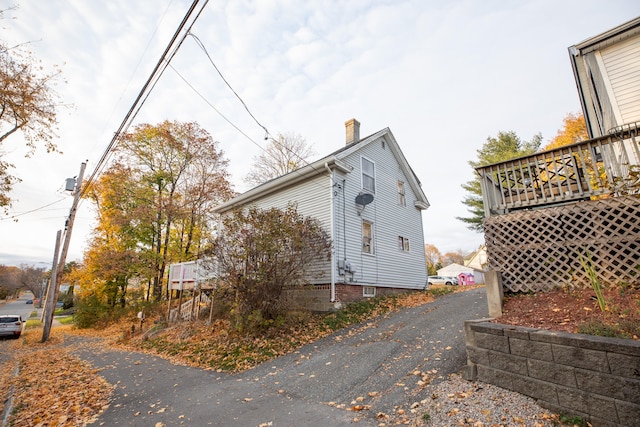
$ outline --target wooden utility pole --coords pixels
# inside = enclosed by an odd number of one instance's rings
[[[52,317],[51,313],[55,308],[55,302],[53,299],[53,288],[56,287],[56,282],[58,259],[62,230],[57,230],[56,241],[50,279],[46,294],[44,301],[44,307],[41,320],[44,324],[43,329],[43,334],[40,342],[46,342],[49,336],[52,322]]]
[[[73,203],[67,220],[65,225],[64,240],[57,268],[55,272],[52,271],[52,281],[50,287],[49,294],[52,294],[52,297],[48,296],[47,299],[45,326],[41,342],[46,342],[48,339],[55,309],[55,305],[58,297],[60,285],[64,271],[74,220],[80,198],[83,181],[84,172],[86,167],[86,162],[82,162],[79,174],[75,184]],[[50,303],[51,298],[52,302]]]

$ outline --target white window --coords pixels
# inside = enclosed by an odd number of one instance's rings
[[[398,202],[400,206],[406,206],[405,190],[404,183],[403,181],[398,180]]]
[[[366,221],[362,221],[362,253],[373,254],[373,223]]]
[[[375,297],[376,295],[376,287],[370,286],[364,286],[363,289],[363,297]]]
[[[398,248],[400,251],[409,252],[409,239],[405,237],[399,236],[398,237]]]
[[[375,193],[375,164],[371,161],[363,157],[361,158],[362,174],[362,188],[372,193]]]

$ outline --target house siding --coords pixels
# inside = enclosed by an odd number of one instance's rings
[[[405,176],[387,141],[382,137],[341,159],[354,169],[348,174],[335,173],[335,181],[342,187],[333,192],[334,202],[334,244],[336,261],[346,260],[356,269],[355,273],[341,275],[336,263],[336,282],[350,284],[373,285],[383,287],[400,287],[410,289],[424,289],[427,279],[421,211],[414,206],[416,196],[409,185],[405,185],[406,206],[399,206],[397,184],[398,180],[408,183],[409,179]],[[361,160],[362,156],[375,163],[375,189],[374,200],[358,215],[356,208],[355,199],[362,190],[362,179]],[[373,255],[362,253],[362,220],[371,222],[373,226]],[[409,238],[410,252],[401,251],[398,247],[398,236]]]
[[[608,76],[615,101],[617,105],[618,112],[620,119],[618,125],[640,121],[640,103],[637,102],[640,97],[640,34],[604,49],[601,52],[602,60]]]
[[[272,208],[285,209],[289,204],[293,204],[297,206],[297,211],[306,217],[309,216],[319,220],[322,226],[330,237],[331,233],[331,218],[330,179],[328,174],[322,174],[301,183],[298,183],[285,191],[272,193],[253,202],[249,205],[262,209],[268,209]],[[325,284],[330,283],[331,278],[330,274],[331,268],[331,260],[323,259],[315,262],[310,266],[307,272],[307,279],[310,284]]]

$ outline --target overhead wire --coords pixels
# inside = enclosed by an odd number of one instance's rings
[[[310,166],[315,172],[320,173],[320,171],[309,162],[287,146],[283,145],[275,138],[271,135],[267,128],[258,121],[245,102],[231,85],[216,65],[203,42],[194,34],[190,31],[188,35],[192,37],[200,48],[205,54],[213,67],[227,86],[242,104],[255,123],[265,131],[265,140],[269,137],[273,143],[296,157],[306,166]],[[267,150],[250,137],[217,109],[192,85],[173,67],[171,67],[186,84],[227,122],[250,141],[264,152],[268,154]],[[298,168],[289,173],[301,173]],[[333,183],[337,182],[332,176]]]
[[[212,59],[203,43],[201,41],[196,35],[189,31],[189,35],[193,38],[203,51],[216,71],[227,86],[233,93],[236,97],[242,104],[247,112],[253,119],[265,132],[266,136],[270,136],[270,134],[266,127],[259,122],[250,110],[244,101],[233,88],[221,72]]]
[[[129,87],[142,62],[144,55],[149,49],[150,45],[158,31],[159,26],[164,20],[174,0],[171,0],[168,4],[161,17],[155,27],[144,48],[140,57],[133,70],[118,99],[118,102],[121,101],[124,93]],[[114,107],[100,132],[101,134],[105,131],[106,123],[110,121],[114,114],[115,110],[115,105]],[[97,144],[97,141],[94,145],[94,149]]]
[[[206,6],[209,0],[204,0],[202,5],[199,10],[178,42],[176,43],[183,29],[186,27],[189,20],[192,16],[200,0],[194,0],[191,5],[154,68],[151,74],[138,94],[135,100],[98,162],[92,173],[81,188],[81,196],[85,194],[92,183],[100,173],[107,159],[128,129],[153,90],[169,64],[186,38],[189,32]]]
[[[34,209],[18,213],[16,213],[6,217],[0,218],[0,221],[14,220],[15,218],[43,210],[48,207],[65,200],[65,198],[64,198],[57,200],[48,204],[44,205]]]

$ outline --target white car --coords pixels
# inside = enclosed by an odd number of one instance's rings
[[[20,336],[25,322],[20,315],[0,315],[0,336],[7,336],[12,337],[16,339]]]
[[[456,277],[444,276],[428,276],[428,284],[431,285],[443,284],[446,285],[458,285],[458,280]]]

